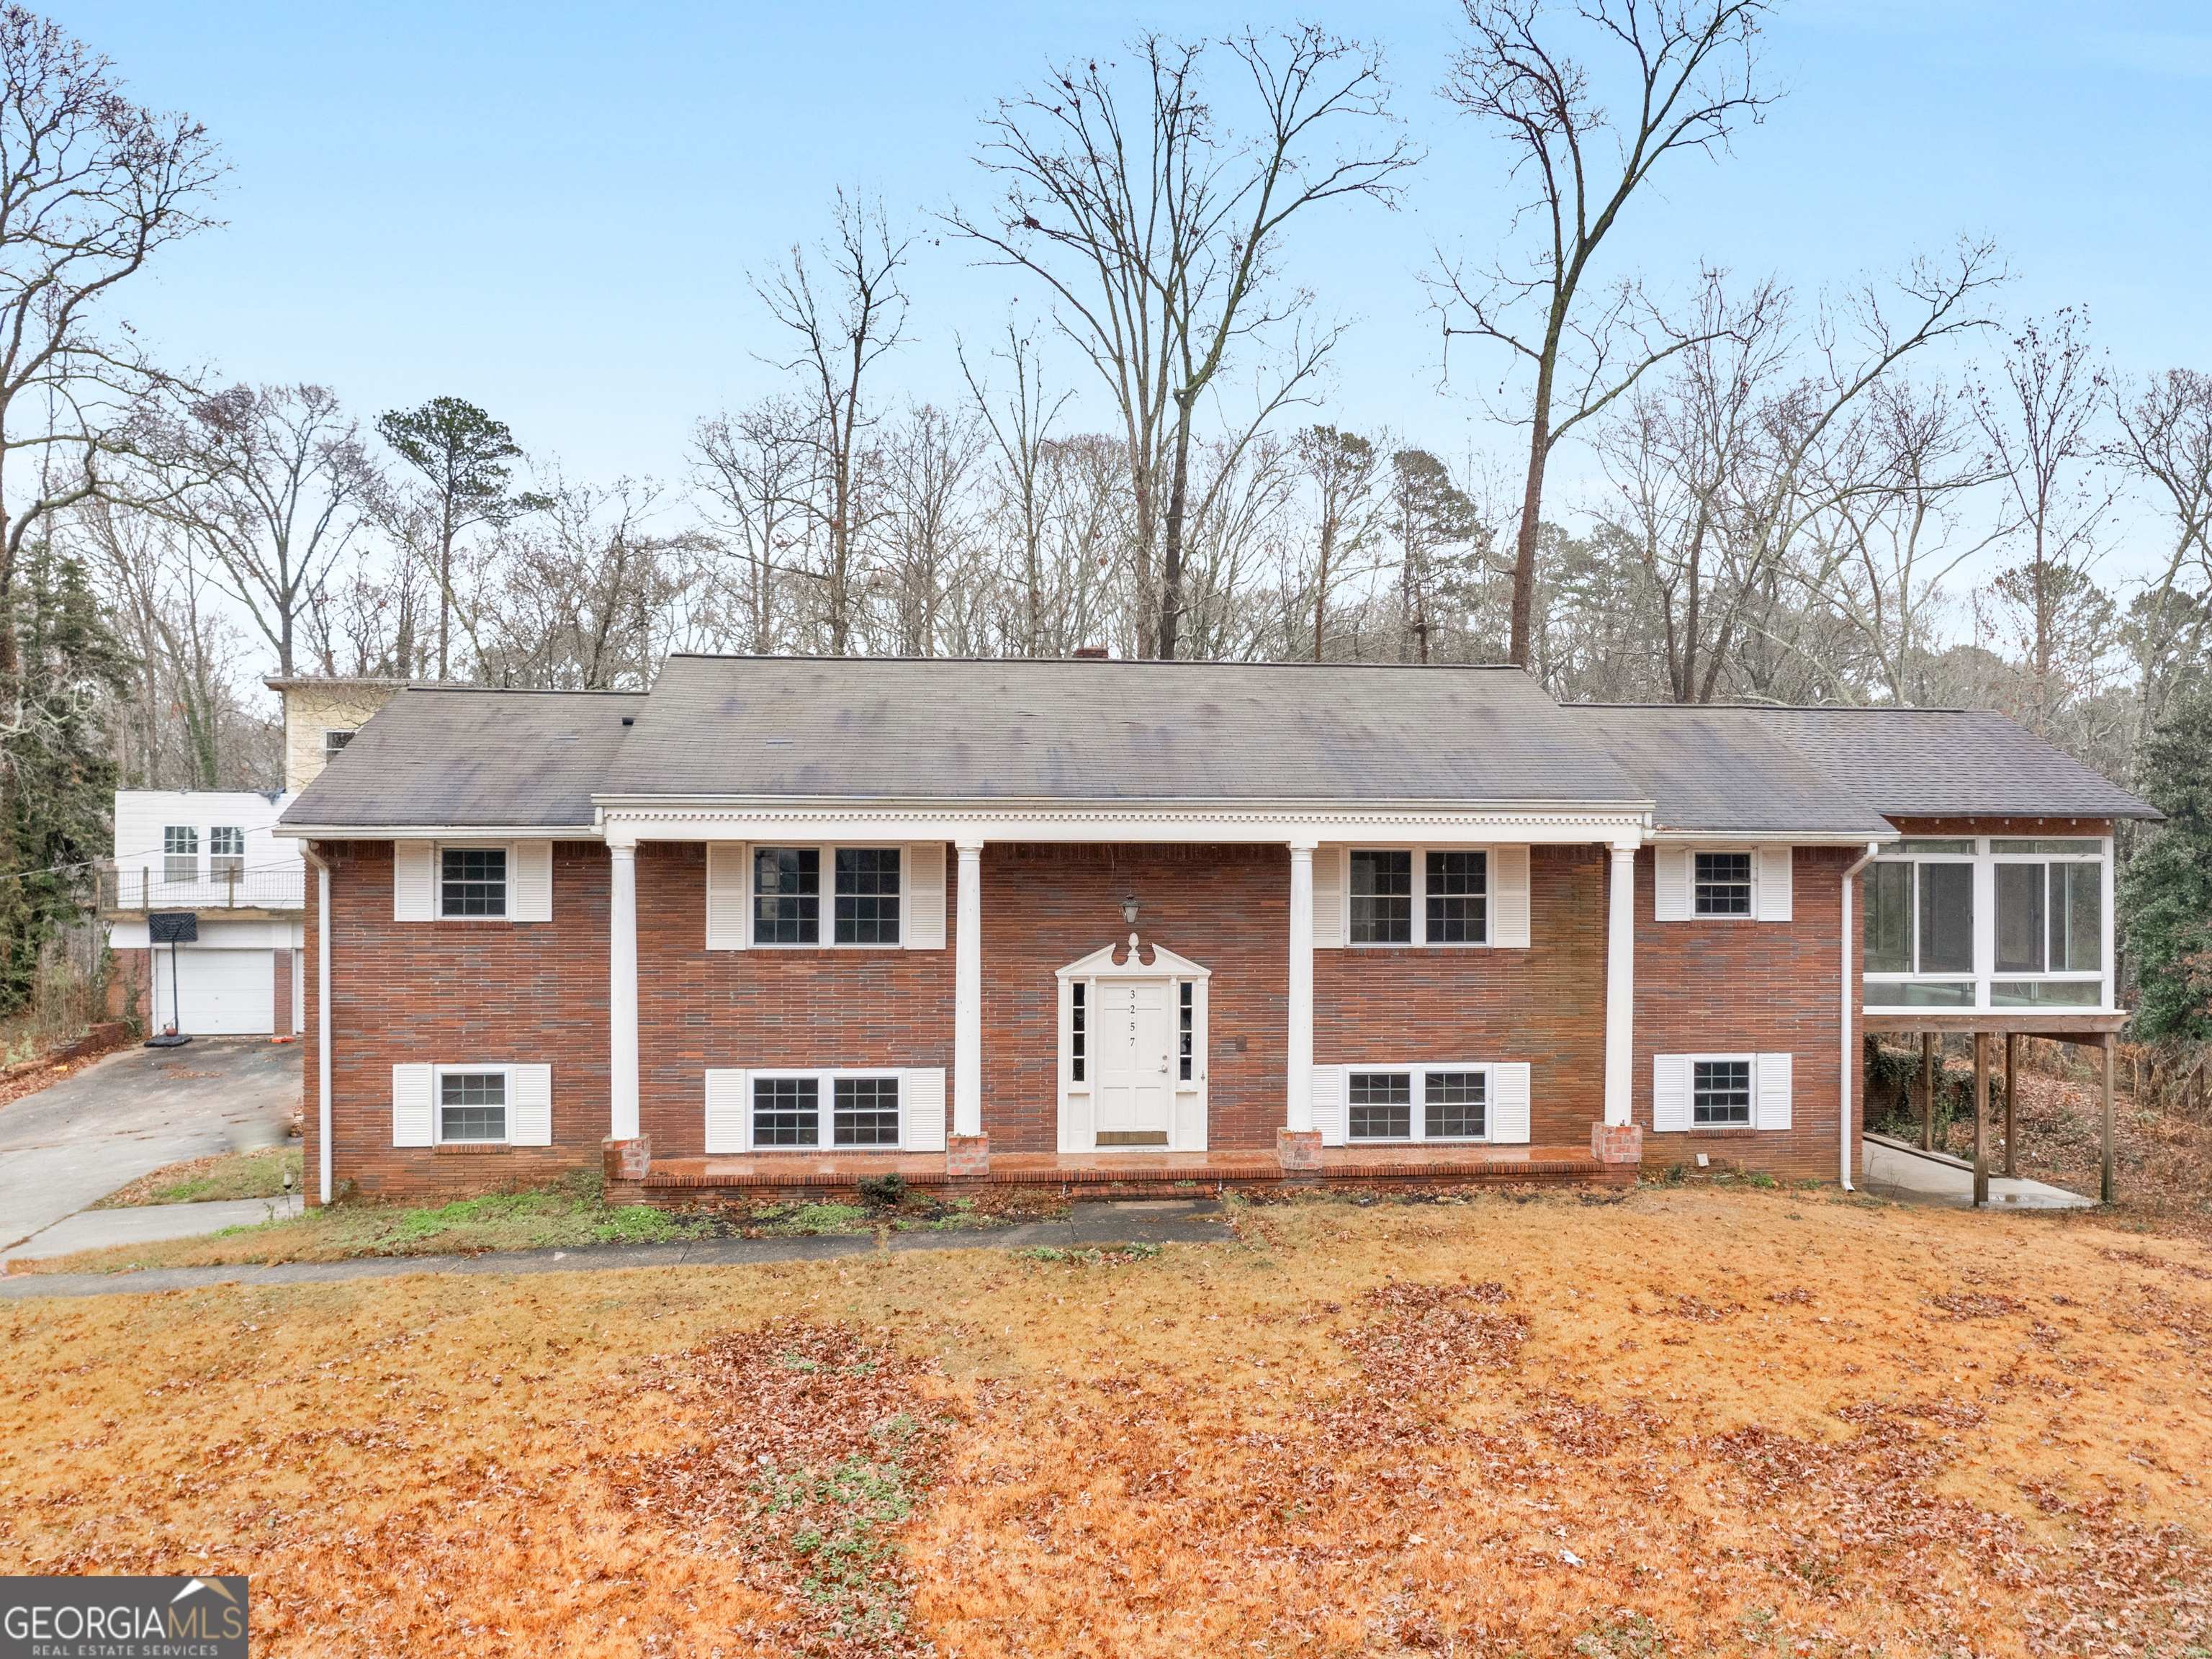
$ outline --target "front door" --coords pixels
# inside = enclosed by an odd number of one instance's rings
[[[1173,1097],[1174,1026],[1170,1017],[1170,983],[1164,981],[1101,982],[1097,985],[1096,1140],[1098,1146],[1167,1146]]]

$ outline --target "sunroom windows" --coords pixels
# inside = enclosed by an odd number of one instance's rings
[[[2098,838],[1916,837],[1886,848],[1866,871],[1863,882],[1865,1001],[1868,1007],[1992,1008],[2039,1006],[2100,1009],[2106,1004],[2109,910],[2109,843]]]

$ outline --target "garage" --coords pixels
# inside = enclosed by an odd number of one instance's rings
[[[265,1035],[276,1030],[275,953],[268,949],[217,949],[187,945],[176,949],[175,1006],[182,1015],[175,1020],[178,1030],[188,1035]],[[165,1030],[173,1016],[170,949],[163,945],[152,952],[153,1030]]]

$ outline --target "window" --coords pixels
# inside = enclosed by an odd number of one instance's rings
[[[840,1078],[834,1079],[834,1143],[840,1146],[875,1146],[896,1148],[900,1145],[899,1082],[894,1076]]]
[[[245,866],[245,833],[240,826],[215,826],[210,831],[210,873],[218,881],[228,876],[242,873]]]
[[[440,915],[447,917],[504,917],[507,913],[507,850],[503,848],[447,848],[440,849],[441,868]]]
[[[1697,1127],[1750,1126],[1752,1120],[1752,1062],[1747,1059],[1697,1060],[1692,1064],[1692,1121]]]
[[[2052,984],[2022,975],[2102,975],[2106,942],[2104,842],[2092,838],[1990,839],[1913,837],[1885,850],[1866,872],[1863,887],[1865,1001],[1869,1007],[2103,1006],[2106,991],[2101,977]]]
[[[2102,866],[2100,861],[2049,865],[2049,954],[2046,969],[2052,972],[2101,972],[2103,966],[2103,920]]]
[[[1488,1135],[1489,1066],[1437,1064],[1370,1069],[1348,1067],[1345,1078],[1347,1139],[1352,1141],[1474,1140]]]
[[[326,729],[323,734],[325,754],[326,763],[351,742],[356,735],[356,729]]]
[[[1917,971],[1923,973],[1973,972],[1973,865],[1962,863],[1937,863],[1916,866],[1918,890],[1917,923],[1918,932]]]
[[[898,945],[901,942],[902,848],[753,848],[753,941],[756,945],[822,945],[824,942],[820,924],[821,875],[826,859],[832,873],[832,923],[829,943],[839,945]]]
[[[1077,980],[1071,986],[1071,1081],[1078,1082],[1085,1081],[1087,1029],[1086,983]]]
[[[901,1080],[897,1073],[824,1073],[753,1075],[751,1081],[751,1145],[757,1148],[823,1146],[896,1149],[902,1145]],[[825,1092],[830,1099],[831,1118],[827,1140],[823,1137],[820,1109]]]
[[[164,880],[170,882],[191,882],[198,879],[199,834],[197,828],[189,826],[168,826],[164,828]]]
[[[1179,1081],[1192,1081],[1194,1075],[1194,984],[1184,980],[1179,986],[1178,1030]]]
[[[811,1146],[818,1145],[819,1080],[811,1077],[762,1078],[754,1079],[752,1141],[755,1146]]]
[[[475,1072],[447,1071],[440,1073],[438,1139],[442,1142],[504,1141],[507,1137],[507,1074],[498,1071]]]
[[[896,848],[840,848],[836,850],[836,943],[844,944],[896,945],[899,943],[900,852]]]
[[[1694,856],[1693,912],[1694,915],[1752,915],[1752,855],[1747,852],[1696,853]]]
[[[1413,854],[1409,852],[1353,850],[1350,855],[1350,941],[1354,944],[1411,943],[1413,937]]]
[[[1348,939],[1352,945],[1480,945],[1488,942],[1487,852],[1355,849],[1350,852]]]
[[[1480,1071],[1427,1073],[1425,1085],[1425,1136],[1429,1139],[1480,1139],[1486,1132],[1486,1076]]]
[[[1349,1139],[1408,1139],[1412,1129],[1412,1085],[1409,1073],[1353,1072],[1348,1075]]]

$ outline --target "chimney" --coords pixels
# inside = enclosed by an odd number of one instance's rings
[[[1075,648],[1073,654],[1075,659],[1107,659],[1109,654],[1109,648],[1103,646],[1086,646]]]

